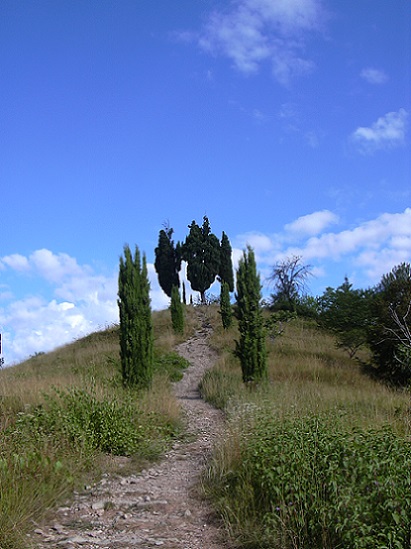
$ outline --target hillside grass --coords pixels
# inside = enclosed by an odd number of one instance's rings
[[[200,385],[203,397],[226,412],[228,432],[216,448],[202,478],[203,490],[223,520],[232,543],[239,548],[294,549],[403,549],[411,547],[411,497],[410,406],[408,390],[394,390],[375,381],[363,373],[361,365],[336,348],[334,339],[311,322],[298,319],[284,325],[283,336],[268,339],[268,381],[252,388],[243,385],[240,365],[233,352],[239,335],[235,324],[229,331],[222,328],[218,305],[202,308],[186,307],[186,332],[178,338],[172,331],[169,310],[154,313],[156,371],[152,389],[140,392],[125,390],[121,384],[118,333],[118,327],[113,326],[88,336],[47,354],[40,354],[21,364],[0,372],[0,549],[27,549],[30,545],[27,533],[76,488],[92,483],[107,467],[116,468],[116,456],[127,456],[127,466],[137,470],[149,460],[157,459],[174,439],[184,434],[179,406],[170,389],[170,381],[179,379],[186,364],[174,353],[175,346],[192,335],[200,322],[212,324],[214,330],[210,343],[220,355],[215,367],[206,373]],[[368,355],[364,351],[361,359],[366,362]]]
[[[234,340],[239,337],[236,327],[226,332],[218,324],[211,343],[221,355],[219,361],[202,379],[201,390],[204,398],[226,412],[229,432],[221,442],[203,476],[204,492],[213,502],[236,546],[241,548],[294,549],[343,549],[411,548],[410,405],[409,390],[394,390],[365,375],[360,361],[353,360],[336,347],[334,339],[316,326],[315,322],[298,319],[285,325],[283,335],[272,340],[268,337],[268,382],[251,389],[242,383],[240,364],[234,355]],[[364,350],[360,359],[365,362],[369,359]]]
[[[184,430],[181,420],[180,408],[171,390],[171,382],[181,378],[187,362],[175,353],[175,346],[192,335],[199,322],[198,312],[192,307],[186,307],[186,325],[184,334],[178,337],[173,333],[169,310],[153,313],[155,341],[155,372],[151,390],[139,391],[124,388],[121,381],[118,326],[113,326],[87,336],[47,354],[39,354],[20,364],[0,371],[0,524],[0,549],[27,549],[30,545],[27,535],[47,514],[76,488],[92,483],[104,468],[117,466],[115,456],[127,456],[130,467],[137,471],[148,461],[157,459]]]

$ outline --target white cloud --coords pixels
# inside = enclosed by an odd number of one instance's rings
[[[303,39],[308,32],[320,30],[324,12],[319,0],[276,0],[236,0],[229,11],[215,11],[211,13],[199,39],[199,44],[202,49],[216,55],[222,55],[230,59],[238,70],[246,74],[256,73],[264,61],[271,62],[274,76],[280,83],[287,84],[292,77],[311,71],[314,66],[313,62],[304,57],[304,44]]]
[[[0,312],[0,323],[4,331],[4,352],[7,364],[21,360],[37,352],[50,350],[112,323],[118,322],[117,292],[118,288],[117,271],[109,276],[94,272],[88,265],[79,265],[76,259],[64,253],[55,254],[49,250],[43,249],[34,252],[28,257],[17,254],[2,259],[4,267],[15,271],[17,278],[21,271],[30,271],[31,277],[26,292],[5,304]],[[159,286],[153,264],[147,264],[148,273],[151,289],[151,303],[153,310],[168,307],[169,300]],[[31,295],[33,279],[37,282],[46,281],[43,290],[36,295]],[[13,286],[0,294],[5,301],[13,296]]]
[[[361,71],[360,76],[369,83],[372,84],[384,84],[388,79],[388,77],[384,71],[379,69],[371,68],[366,68]]]
[[[337,215],[328,210],[321,210],[323,211],[316,212],[300,217],[292,223],[286,225],[285,228],[286,232],[303,236],[306,235],[312,236],[321,232],[330,225],[337,223],[339,219]]]
[[[411,208],[407,208],[404,212],[395,214],[385,213],[374,219],[360,224],[352,229],[344,230],[338,233],[324,233],[319,236],[313,237],[302,243],[297,253],[302,256],[308,261],[316,260],[321,263],[328,262],[345,262],[346,267],[363,273],[362,278],[365,285],[376,283],[384,273],[389,272],[393,266],[402,262],[411,260]]]
[[[407,127],[408,112],[402,108],[397,112],[390,112],[380,118],[373,124],[369,127],[360,127],[355,130],[351,137],[353,143],[357,146],[359,151],[363,153],[371,153],[379,149],[390,149],[404,144]]]
[[[89,266],[79,265],[76,259],[65,254],[55,254],[47,250],[40,250],[30,255],[26,262],[17,253],[7,257],[20,258],[4,263],[6,269],[15,269],[16,287],[20,281],[22,271],[17,270],[18,265],[28,265],[31,273],[30,282],[26,292],[19,295],[10,280],[0,288],[7,291],[7,298],[14,296],[13,300],[5,299],[0,310],[0,322],[4,336],[4,353],[7,364],[23,359],[36,352],[46,351],[118,321],[117,290],[117,268],[109,276],[94,272]],[[327,285],[338,286],[345,275],[355,275],[355,282],[362,288],[377,283],[383,274],[388,272],[397,264],[411,260],[411,207],[400,213],[384,213],[375,218],[336,232],[329,232],[330,226],[340,221],[334,212],[324,210],[301,216],[273,234],[266,234],[256,231],[237,236],[233,249],[233,261],[235,269],[247,243],[254,248],[262,283],[268,278],[276,261],[292,255],[301,255],[305,264],[310,264],[317,278],[326,280]],[[152,309],[168,308],[169,300],[159,286],[153,264],[148,263],[148,271],[151,288]],[[36,295],[31,295],[31,284],[35,275],[47,281],[44,291]],[[330,273],[338,270],[338,281],[330,280]],[[218,285],[212,287],[210,291],[218,295]],[[189,283],[186,282],[187,297],[191,293]],[[185,280],[184,265],[181,279]]]
[[[86,266],[80,267],[77,263],[76,259],[64,253],[55,254],[49,250],[45,249],[41,249],[36,251],[30,255],[29,260],[33,266],[44,279],[50,282],[57,283],[69,277],[76,276],[82,276],[91,269]]]
[[[30,267],[29,263],[26,257],[20,254],[13,254],[8,256],[4,256],[0,261],[4,265],[10,268],[17,271],[29,271]]]

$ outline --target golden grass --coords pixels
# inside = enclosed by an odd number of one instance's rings
[[[383,424],[390,423],[401,431],[411,434],[411,414],[408,390],[400,390],[391,388],[378,381],[372,379],[364,373],[359,360],[350,359],[347,353],[337,348],[333,337],[320,329],[311,321],[295,320],[286,324],[282,335],[274,339],[267,338],[268,364],[268,372],[269,382],[252,391],[245,389],[242,384],[240,363],[234,356],[234,342],[239,336],[236,326],[226,331],[217,323],[211,342],[212,346],[220,352],[221,356],[215,367],[215,375],[208,375],[203,383],[203,390],[210,400],[219,403],[224,403],[229,415],[236,413],[241,403],[246,402],[270,409],[273,414],[282,415],[291,413],[300,414],[330,412],[346,418],[348,422],[368,427],[377,427]],[[365,363],[370,359],[364,350],[359,358]]]

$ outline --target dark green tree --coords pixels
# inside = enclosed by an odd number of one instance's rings
[[[220,262],[219,271],[218,275],[220,282],[225,282],[228,284],[229,292],[234,292],[234,277],[232,259],[232,248],[228,237],[225,232],[223,232],[221,241],[220,250]]]
[[[267,376],[267,360],[264,322],[261,305],[261,287],[260,278],[257,270],[254,252],[249,245],[246,251],[243,252],[243,256],[240,260],[237,272],[236,287],[237,291],[236,295],[237,307],[236,314],[238,319],[238,323],[240,335],[240,340],[236,342],[236,354],[241,363],[243,382],[257,382]]]
[[[222,281],[221,285],[220,302],[220,313],[224,329],[230,328],[232,324],[232,314],[233,316],[232,308],[230,300],[230,292],[228,283],[226,281]]]
[[[172,238],[174,230],[166,224],[164,229],[160,230],[159,236],[158,245],[155,249],[155,269],[158,275],[159,284],[168,297],[171,297],[171,294],[173,286],[180,287],[179,273],[181,266],[181,248],[178,242],[176,246]]]
[[[171,294],[171,300],[170,307],[173,331],[178,334],[182,334],[184,331],[184,308],[180,298],[180,294],[178,288],[175,286],[173,286]]]
[[[215,235],[211,233],[211,229],[208,218],[204,215],[202,228],[194,221],[189,226],[190,231],[182,247],[182,257],[187,263],[187,276],[193,290],[200,292],[201,302],[206,304],[205,292],[215,280],[219,272],[220,260],[220,245],[219,241]]]
[[[118,284],[118,301],[120,320],[120,352],[123,383],[127,386],[147,387],[151,384],[153,367],[153,332],[149,291],[150,292],[145,254],[141,260],[138,247],[136,247],[134,257],[128,245],[124,246],[124,257],[120,257],[120,262]]]
[[[370,322],[370,304],[373,291],[360,289],[354,290],[347,277],[345,277],[344,282],[336,289],[328,287],[319,300],[319,309],[320,307],[319,319],[320,325],[334,334],[337,342],[337,346],[348,352],[350,358],[353,358],[359,349],[367,343],[367,327]]]
[[[411,265],[407,263],[401,263],[393,268],[391,272],[384,275],[376,288],[371,304],[371,321],[368,332],[368,341],[376,365],[381,376],[391,382],[402,385],[408,383],[411,379],[411,358],[410,353],[404,353],[403,332],[396,319],[400,320],[407,331],[411,330],[411,319],[409,315],[409,310],[411,299]]]

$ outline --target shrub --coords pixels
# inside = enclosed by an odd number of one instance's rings
[[[29,413],[21,414],[15,425],[16,432],[31,438],[35,432],[39,438],[57,437],[89,454],[99,451],[116,455],[128,455],[139,452],[142,447],[146,446],[151,434],[149,418],[145,417],[134,403],[135,395],[131,393],[121,401],[114,398],[104,400],[100,400],[93,394],[79,388],[73,388],[66,390],[55,390],[53,394],[46,396],[46,404],[38,406]]]
[[[397,435],[388,427],[381,430],[350,429],[336,423],[335,418],[313,416],[301,418],[277,419],[263,415],[253,420],[253,429],[244,435],[241,444],[241,459],[227,467],[224,475],[219,478],[217,496],[221,513],[234,524],[243,547],[281,547],[285,549],[340,548],[349,549],[400,548],[411,547],[411,507],[410,488],[411,449],[408,440]]]

